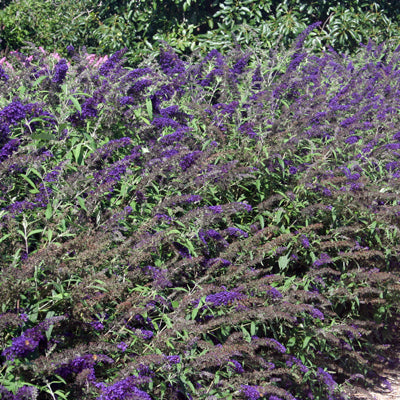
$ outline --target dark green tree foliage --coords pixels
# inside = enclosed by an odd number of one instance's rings
[[[218,1],[212,0],[176,0],[168,2],[168,8],[161,0],[128,0],[120,1],[110,0],[99,3],[92,0],[55,2],[44,2],[36,0],[15,0],[11,2],[0,2],[1,51],[19,49],[28,40],[51,50],[61,51],[69,44],[79,47],[85,45],[92,52],[111,53],[126,47],[130,50],[126,55],[135,64],[147,53],[155,52],[160,39],[167,40],[180,54],[187,54],[197,48],[205,52],[214,48],[225,49],[233,39],[242,44],[252,44],[256,35],[265,48],[273,48],[280,39],[286,46],[307,26],[318,21],[322,22],[321,27],[310,35],[308,41],[320,50],[330,45],[337,50],[355,50],[360,42],[366,43],[370,37],[377,42],[398,36],[399,28],[398,23],[399,11],[393,2],[382,2],[351,0],[338,2],[330,0],[316,1],[288,0],[283,1],[269,0],[254,1],[250,0],[237,1],[233,0]]]
[[[0,43],[0,50],[4,53],[10,50],[17,50],[24,46],[27,40],[51,50],[62,51],[68,44],[85,45],[94,50],[99,44],[92,37],[91,32],[100,24],[97,15],[98,7],[97,2],[90,0],[76,1],[72,0],[60,1],[19,0],[10,2],[4,9],[0,9],[0,25],[2,41]]]

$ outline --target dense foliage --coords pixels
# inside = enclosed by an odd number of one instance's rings
[[[339,2],[330,0],[307,1],[299,0],[226,1],[204,0],[173,0],[165,8],[165,2],[158,0],[105,0],[99,3],[95,0],[51,2],[35,0],[15,0],[11,2],[5,2],[0,10],[0,30],[3,40],[0,44],[2,51],[18,50],[29,41],[53,51],[64,52],[67,45],[87,46],[89,52],[109,54],[119,50],[126,46],[129,50],[125,55],[131,65],[135,65],[147,54],[155,54],[158,49],[158,40],[163,39],[173,46],[179,54],[188,54],[195,49],[201,48],[205,52],[217,48],[221,52],[229,47],[233,37],[243,45],[252,45],[255,36],[265,49],[274,48],[279,39],[287,46],[309,25],[322,20],[322,26],[313,32],[308,40],[317,49],[327,49],[330,45],[337,51],[355,51],[361,42],[366,44],[370,37],[377,42],[392,38],[399,38],[399,8],[395,2],[377,2],[370,0],[348,0]]]
[[[4,399],[312,399],[343,399],[353,383],[380,379],[371,362],[384,355],[382,348],[392,337],[399,305],[399,152],[400,48],[369,43],[353,57],[339,55],[332,49],[318,57],[302,47],[315,25],[301,33],[291,51],[231,48],[226,57],[216,50],[182,59],[166,43],[157,57],[148,57],[135,69],[123,67],[124,49],[103,59],[69,47],[66,60],[32,46],[30,53],[12,52],[0,69],[0,300],[1,392]]]

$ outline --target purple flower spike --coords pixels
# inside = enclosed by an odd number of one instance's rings
[[[8,81],[9,79],[9,75],[5,73],[4,69],[0,66],[0,80]]]
[[[332,393],[335,389],[337,385],[337,384],[332,377],[328,372],[319,367],[317,371],[317,376],[327,387],[330,393]]]
[[[66,76],[68,70],[68,66],[66,60],[64,59],[62,59],[56,64],[55,69],[54,76],[52,80],[54,83],[61,84],[64,80]]]
[[[180,73],[185,72],[185,67],[183,61],[179,59],[179,57],[172,51],[162,51],[159,57],[159,63],[161,68],[166,75],[171,76],[177,73]]]
[[[283,296],[281,292],[277,289],[273,287],[270,287],[267,291],[267,296],[273,299],[275,299],[282,298]]]
[[[19,337],[12,339],[12,345],[4,350],[2,354],[8,360],[15,360],[15,358],[25,357],[34,351],[38,346],[40,342],[44,337],[44,336],[40,328],[36,327],[27,330]]]
[[[206,301],[207,303],[211,303],[214,307],[218,307],[224,305],[228,305],[232,303],[236,300],[239,300],[247,297],[243,294],[238,291],[227,291],[225,290],[223,291],[215,294],[211,294],[206,297]]]
[[[37,397],[38,391],[36,387],[30,386],[26,386],[26,385],[20,388],[19,388],[15,396],[12,397],[12,400],[27,400],[36,399]]]
[[[312,31],[313,30],[318,27],[323,23],[319,21],[308,26],[297,38],[295,48],[296,50],[300,50],[303,46],[304,42],[308,36]]]
[[[281,343],[276,340],[271,338],[266,338],[268,339],[265,339],[267,345],[274,348],[280,352],[282,353],[286,353],[287,350],[286,349]]]
[[[244,373],[244,370],[241,364],[236,360],[228,360],[234,365],[229,367],[235,372],[240,374]]]
[[[135,386],[147,379],[143,377],[130,376],[126,378],[111,385],[107,387],[103,384],[102,394],[96,400],[120,400],[124,399],[147,400],[152,400],[150,396],[145,392],[139,389]],[[150,377],[146,380],[150,381]]]
[[[321,321],[324,320],[324,315],[319,309],[315,308],[311,308],[310,311],[311,316],[315,319],[317,318],[321,320]]]
[[[211,210],[213,214],[219,214],[223,212],[221,211],[223,211],[221,206],[219,205],[215,206],[210,206],[207,208]]]
[[[179,163],[180,167],[181,167],[182,171],[185,171],[193,165],[197,159],[202,153],[202,151],[195,151],[191,153],[190,153],[183,157]]]
[[[305,235],[302,235],[302,243],[303,247],[307,249],[308,248],[310,247],[310,243],[308,239]]]
[[[178,364],[182,361],[181,360],[179,355],[174,355],[170,356],[167,356],[165,357],[167,361],[170,365],[173,364]]]
[[[315,261],[314,261],[313,265],[317,267],[319,267],[325,264],[331,263],[332,261],[332,260],[328,254],[324,253],[323,252],[320,256],[320,258]]]
[[[70,45],[69,44],[66,48],[68,56],[72,56],[74,54],[75,50],[74,46]]]
[[[256,386],[245,385],[241,385],[241,390],[244,395],[245,395],[247,400],[256,400],[260,398],[261,396],[258,390],[258,387]]]

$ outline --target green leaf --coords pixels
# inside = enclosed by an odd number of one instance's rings
[[[30,231],[27,236],[28,237],[29,237],[37,233],[42,233],[43,231],[43,229],[36,229],[31,231]]]
[[[178,308],[179,304],[179,301],[172,301],[171,304],[174,309]]]
[[[162,314],[162,318],[165,323],[167,327],[168,328],[172,328],[173,326],[172,320],[165,314]],[[171,343],[171,348],[174,348],[172,344]]]
[[[83,146],[80,142],[73,151],[73,152],[75,159],[75,160],[78,165],[82,165],[84,164],[83,159]]]
[[[261,229],[264,229],[265,225],[264,217],[263,216],[259,214],[258,216],[259,222],[260,220],[260,225]]]
[[[38,134],[34,134],[31,136],[33,140],[38,140],[49,141],[54,140],[56,139],[55,135],[54,135],[47,133],[40,133]]]
[[[41,76],[34,82],[32,86],[34,87],[32,88],[35,88],[40,85],[41,82],[47,78],[49,77],[47,75],[43,75]]]
[[[182,374],[180,377],[180,379],[185,385],[189,387],[192,392],[192,393],[196,393],[197,391],[193,384],[187,379],[185,375]]]
[[[146,98],[146,107],[150,120],[153,120],[153,109],[152,102],[150,98]],[[148,125],[150,123],[149,121]]]
[[[37,193],[39,193],[39,190],[37,189],[35,184],[34,183],[28,176],[21,174],[20,176],[26,181],[33,187],[33,190],[31,191],[30,192],[34,194]]]
[[[244,340],[249,343],[251,342],[251,336],[249,332],[242,326],[241,329],[242,329],[243,337]]]
[[[251,336],[254,336],[256,333],[256,325],[254,321],[252,321],[250,326],[250,330]]]
[[[0,243],[7,239],[10,235],[11,237],[11,233],[10,233],[8,234],[7,234],[1,237],[0,239]]]
[[[72,100],[71,101],[74,105],[76,109],[80,112],[82,111],[82,110],[81,106],[79,102],[75,97],[71,96],[70,97],[69,95],[68,100]]]
[[[85,201],[82,197],[78,196],[77,198],[78,202],[82,209],[84,209],[87,213],[88,211],[85,205]]]
[[[289,348],[294,346],[296,342],[296,338],[294,336],[290,338],[287,342],[287,347]]]
[[[194,320],[198,314],[198,311],[199,313],[201,307],[205,304],[206,300],[206,296],[203,296],[199,301],[199,302],[196,308],[193,309],[191,315],[191,319]]]
[[[304,350],[308,345],[312,337],[311,336],[307,336],[306,338],[305,336],[302,347]]]
[[[51,203],[48,203],[47,206],[45,214],[45,218],[48,220],[51,219],[51,218],[53,214],[53,209]]]
[[[175,229],[171,229],[173,230],[168,231],[167,235],[168,233],[168,235],[175,234],[180,234],[180,231]]]
[[[280,271],[285,271],[287,268],[289,264],[290,259],[288,255],[284,255],[280,257],[278,261]]]

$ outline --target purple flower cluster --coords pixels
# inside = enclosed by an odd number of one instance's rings
[[[278,299],[283,297],[282,293],[279,290],[274,287],[269,287],[266,293],[268,297],[269,297],[273,299]]]
[[[102,393],[96,400],[128,400],[132,399],[139,400],[152,400],[150,396],[145,392],[137,388],[138,384],[143,383],[150,380],[150,378],[130,376],[113,384],[109,386],[104,385],[106,384],[101,385],[102,389]]]
[[[146,67],[144,68],[137,68],[130,71],[124,76],[123,76],[121,80],[123,83],[130,82],[137,80],[137,79],[142,77],[147,74],[151,74],[152,72],[151,68]]]
[[[91,160],[93,158],[100,157],[101,159],[105,159],[112,156],[115,151],[120,148],[123,148],[130,145],[133,141],[128,137],[124,137],[120,139],[115,139],[111,140],[98,149],[93,153],[90,156]]]
[[[39,330],[33,328],[25,331],[24,334],[19,337],[12,339],[12,345],[4,350],[2,354],[8,360],[14,360],[15,358],[19,358],[24,357],[31,353],[38,347],[39,343],[44,337],[43,333]]]
[[[25,385],[21,387],[18,389],[16,394],[14,395],[4,387],[5,386],[0,385],[0,399],[5,400],[33,400],[37,398],[38,392],[37,388],[33,386],[29,386]]]
[[[317,378],[321,380],[327,387],[330,393],[334,393],[333,392],[337,386],[337,384],[329,373],[323,369],[319,367],[317,370]]]
[[[74,54],[75,50],[75,49],[73,45],[69,45],[66,47],[67,53],[67,55],[70,57]]]
[[[225,61],[222,55],[216,50],[212,50],[211,52],[207,54],[207,55],[200,64],[199,68],[199,72],[198,74],[199,76],[203,65],[208,61],[209,61],[214,58],[215,58],[215,64],[216,68],[215,68],[210,72],[207,74],[205,78],[200,78],[196,81],[203,87],[206,87],[210,85],[214,80],[215,75],[216,76],[220,76],[224,74],[223,70],[225,65]]]
[[[53,170],[48,173],[43,177],[43,181],[46,182],[50,183],[53,182],[57,182],[58,180],[58,178],[61,173],[62,169],[62,164],[64,163],[61,163],[55,167],[54,168]]]
[[[4,70],[0,64],[0,80],[7,81],[9,80],[9,76]]]
[[[322,23],[322,22],[318,21],[320,22],[316,22],[308,26],[301,34],[297,36],[296,41],[295,48],[296,50],[300,50],[303,46],[304,42],[308,36],[315,28],[319,27]]]
[[[357,135],[353,135],[349,137],[345,140],[345,143],[349,144],[353,144],[358,142],[361,138],[362,137]]]
[[[154,126],[158,129],[162,129],[165,127],[179,128],[179,123],[170,118],[166,117],[160,117],[158,118],[154,118],[152,122],[151,122],[153,126]]]
[[[135,103],[135,98],[130,96],[125,96],[119,99],[119,103],[122,105],[131,105]]]
[[[121,352],[125,352],[128,348],[128,346],[124,341],[120,341],[122,342],[118,343],[117,347]]]
[[[171,355],[169,356],[165,356],[165,360],[171,365],[175,364],[179,364],[181,361],[181,359],[179,355]]]
[[[236,360],[232,359],[228,361],[234,365],[230,365],[230,368],[235,372],[239,374],[245,373],[244,372],[244,370],[241,364]]]
[[[160,288],[172,287],[172,282],[168,279],[166,273],[167,275],[168,270],[167,269],[161,270],[158,268],[151,266],[146,266],[144,269],[146,272],[151,273],[154,281],[154,284]]]
[[[226,229],[223,232],[229,235],[229,236],[233,236],[237,237],[241,236],[247,238],[245,237],[249,237],[248,236],[247,232],[245,232],[242,230],[238,228],[234,227],[230,227]]]
[[[320,258],[314,261],[313,265],[316,267],[320,267],[321,266],[332,262],[332,261],[331,257],[327,254],[325,253],[321,253]]]
[[[4,161],[5,160],[9,157],[16,151],[18,150],[20,144],[20,140],[18,139],[10,139],[0,150],[0,162]]]
[[[124,175],[127,169],[127,166],[121,161],[115,163],[108,168],[106,168],[98,172],[97,172],[93,175],[95,180],[96,180],[97,184],[115,183],[121,180],[122,175]]]
[[[260,398],[261,396],[261,395],[258,389],[258,386],[246,385],[241,385],[241,392],[243,393],[247,400],[256,400]]]
[[[41,118],[45,122],[47,127],[55,126],[56,122],[55,117],[43,110],[39,104],[35,103],[31,103],[23,105],[20,100],[16,99],[0,111],[0,143],[6,140],[10,133],[10,127],[15,126],[21,121],[27,119],[28,121],[33,118]],[[30,130],[34,131],[38,125],[39,121],[30,122]]]
[[[309,371],[308,367],[307,367],[297,358],[291,355],[290,354],[288,361],[287,359],[286,364],[288,367],[292,367],[293,365],[297,365],[300,369],[301,372],[305,373]]]
[[[249,59],[251,54],[245,54],[238,60],[230,70],[230,71],[234,76],[238,75],[243,74],[245,68],[248,64]]]
[[[94,368],[97,363],[102,362],[112,364],[115,360],[105,355],[88,354],[76,357],[68,362],[62,364],[58,366],[55,372],[57,374],[64,378],[66,378],[72,374],[78,374],[85,370],[89,370],[90,372],[88,380],[94,383],[96,382],[95,372]]]
[[[138,80],[128,89],[127,94],[129,96],[136,96],[142,92],[145,90],[143,89],[145,89],[153,84],[152,80],[148,79],[140,79],[142,80]]]
[[[201,155],[202,153],[202,151],[195,151],[186,155],[180,160],[179,164],[183,172],[184,171],[185,171],[191,167]]]
[[[178,242],[173,242],[173,245],[177,248],[180,255],[184,258],[190,259],[193,257],[191,257],[189,249],[185,246]]]
[[[162,70],[166,75],[171,76],[175,75],[177,73],[181,73],[185,72],[185,66],[182,60],[180,60],[178,56],[174,53],[172,49],[168,51],[163,50],[160,54],[159,59],[159,64]]]
[[[161,103],[164,101],[170,100],[174,93],[175,93],[175,88],[171,85],[168,84],[164,85],[153,94],[150,96],[151,102],[152,100],[152,105],[154,112],[159,113],[161,113],[160,108]]]
[[[121,61],[122,56],[124,55],[127,50],[126,48],[123,49],[118,51],[114,54],[100,66],[99,70],[99,74],[105,77],[107,77],[114,71]]]
[[[171,145],[175,142],[177,142],[181,141],[184,137],[189,128],[185,127],[178,127],[174,132],[161,137],[160,140],[161,143],[167,145]]]
[[[134,331],[135,335],[139,337],[144,340],[149,340],[154,336],[154,332],[149,330],[139,329],[135,329]]]
[[[213,294],[208,295],[206,298],[206,303],[211,303],[213,307],[218,307],[224,305],[229,305],[233,303],[237,300],[239,300],[247,298],[247,296],[239,291],[235,290],[231,291],[226,290],[226,287],[223,286],[223,291]]]
[[[90,323],[90,326],[97,331],[102,331],[104,328],[104,326],[102,322],[97,320],[95,320]]]
[[[349,168],[345,167],[343,168],[346,178],[352,181],[356,181],[356,180],[360,179],[361,176],[360,173],[357,172],[352,174]]]
[[[244,124],[240,125],[239,129],[238,127],[239,132],[243,133],[247,135],[252,139],[258,139],[258,135],[257,134],[254,130],[254,123],[252,122],[245,122]]]
[[[43,321],[33,328],[28,329],[20,336],[12,339],[12,345],[3,350],[2,355],[8,360],[14,360],[17,358],[25,357],[29,355],[33,352],[38,348],[39,344],[44,338],[44,333],[49,327],[49,326],[57,323],[66,318],[61,316],[59,317],[53,317]]]
[[[25,106],[18,100],[11,102],[10,104],[0,111],[0,118],[3,123],[10,125],[15,125],[26,117],[28,109],[30,108],[31,104]]]
[[[312,307],[311,307],[309,311],[310,315],[315,319],[317,318],[321,320],[322,322],[324,319],[324,315],[319,309]]]
[[[306,237],[308,236],[302,235],[301,236],[301,241],[304,248],[306,248],[306,249],[310,247],[310,243],[308,238]]]
[[[66,76],[68,69],[67,61],[65,59],[61,59],[56,65],[54,71],[54,75],[52,79],[53,82],[59,84],[61,84],[64,80]]]
[[[223,210],[221,206],[219,205],[215,205],[217,206],[208,206],[208,209],[212,211],[212,214],[219,214],[223,212]]]
[[[281,343],[274,339],[270,338],[265,338],[265,343],[269,346],[277,350],[281,353],[286,353],[287,350],[286,349]]]
[[[211,238],[212,239],[220,243],[223,246],[228,248],[229,244],[223,237],[220,233],[213,229],[210,229],[206,231],[200,230],[198,234],[199,238],[207,247],[208,249],[208,244],[207,239]]]

